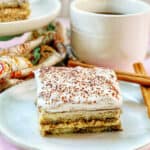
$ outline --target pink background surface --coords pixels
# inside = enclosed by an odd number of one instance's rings
[[[4,136],[0,135],[0,150],[23,150],[19,148],[18,148],[9,141],[4,138]],[[16,38],[8,42],[9,43],[4,42],[0,42],[0,48],[8,47],[8,45],[11,46],[15,45],[13,44],[18,44],[23,42],[25,40],[25,36],[27,35],[25,35],[21,38]],[[150,54],[143,62],[148,73],[150,74]],[[146,146],[140,148],[140,150],[150,150],[150,145],[146,145]],[[68,22],[67,25],[66,23],[63,19],[63,23],[64,21],[66,25],[68,26]]]

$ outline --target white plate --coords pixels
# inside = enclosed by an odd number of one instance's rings
[[[20,21],[16,21],[10,22],[0,23],[0,36],[16,35],[22,33],[33,30],[39,28],[48,24],[53,20],[55,19],[59,12],[61,7],[61,4],[59,0],[28,0],[30,1],[31,13],[30,17],[28,19]]]
[[[124,131],[122,132],[107,133],[97,134],[80,134],[56,136],[51,136],[47,138],[41,137],[39,131],[38,126],[37,111],[35,106],[34,101],[36,97],[36,92],[34,80],[30,80],[14,87],[8,90],[0,95],[0,131],[15,143],[22,147],[26,147],[35,149],[62,150],[75,150],[79,149],[86,150],[113,150],[111,149],[120,150],[132,150],[149,142],[150,142],[150,121],[147,116],[146,109],[142,103],[142,100],[139,87],[135,85],[124,83],[120,84],[124,99],[123,109],[123,113],[121,117]]]

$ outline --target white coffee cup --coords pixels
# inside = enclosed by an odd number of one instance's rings
[[[74,0],[71,5],[71,43],[74,50],[75,55],[81,60],[87,63],[108,67],[115,69],[129,70],[132,68],[132,64],[137,61],[141,61],[145,58],[148,48],[149,38],[150,32],[150,5],[142,1],[138,0]],[[124,15],[102,14],[99,12],[121,13]]]

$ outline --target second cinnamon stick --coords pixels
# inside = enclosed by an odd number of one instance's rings
[[[141,85],[141,91],[143,96],[144,102],[145,103],[147,107],[148,115],[150,118],[150,88],[149,87],[145,87]],[[142,74],[145,75],[147,74],[142,63],[135,63],[133,66],[136,73]]]

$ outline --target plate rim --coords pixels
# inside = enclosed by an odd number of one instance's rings
[[[20,137],[16,137],[8,133],[10,132],[8,131],[7,130],[0,122],[0,134],[8,141],[9,141],[16,146],[21,147],[19,148],[32,149],[43,149],[43,147],[35,147],[37,146],[30,144],[32,143],[28,143],[28,144],[27,146],[26,142],[20,139],[18,138]],[[27,83],[31,84],[29,83],[33,84],[31,83],[34,82],[35,79],[31,79],[26,81],[25,81],[19,84],[12,87],[1,93],[0,94],[0,104],[1,102],[3,97],[13,89],[15,89],[18,85],[19,87],[22,86],[24,84],[29,84]],[[54,150],[64,150],[64,147],[56,147],[56,145],[52,144],[51,147]],[[142,146],[147,144],[147,140],[145,143],[145,140],[142,144],[136,145],[132,145],[132,147],[134,147],[136,149],[140,147],[142,147]],[[122,81],[118,83],[127,84],[131,84],[136,87],[140,86],[138,85],[126,82],[122,82]],[[44,149],[46,150],[45,147]]]

